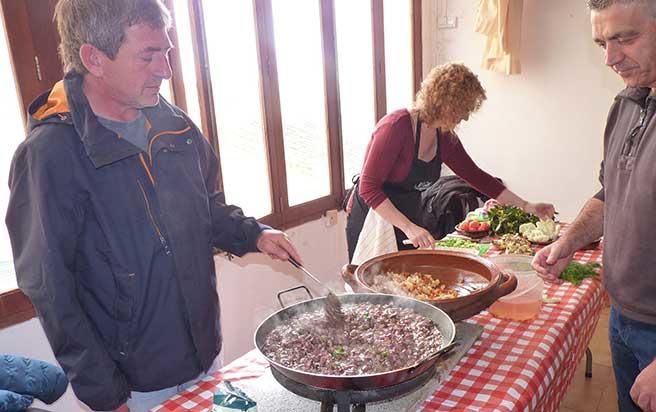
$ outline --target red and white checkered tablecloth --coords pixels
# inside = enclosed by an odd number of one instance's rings
[[[224,380],[228,380],[234,382],[258,378],[264,374],[269,366],[268,362],[257,349],[254,349],[232,362],[215,374],[207,376],[199,382],[180,394],[174,396],[161,405],[151,410],[154,411],[165,412],[182,411],[211,411],[213,401],[213,397],[219,383]]]
[[[569,283],[545,285],[547,296],[561,298],[560,303],[543,306],[537,318],[528,322],[522,322],[497,319],[486,311],[468,320],[484,327],[481,337],[451,372],[440,388],[420,408],[424,411],[556,411],[591,338],[602,310],[606,303],[606,296],[598,280],[585,279],[579,288]],[[575,254],[575,260],[582,263],[601,262],[601,247],[593,250],[580,251]]]
[[[569,283],[545,285],[548,297],[557,297],[561,299],[558,303],[543,306],[536,320],[522,322],[497,319],[486,311],[468,320],[484,327],[483,333],[440,386],[421,406],[420,411],[557,411],[560,403],[590,340],[607,299],[598,280],[587,279],[578,287]],[[197,384],[154,409],[160,412],[183,411],[211,411],[213,395],[219,382],[225,378],[233,382],[261,377],[269,364],[257,350],[253,350]],[[601,245],[598,249],[576,252],[575,260],[584,263],[601,261]],[[489,254],[498,254],[494,249]]]

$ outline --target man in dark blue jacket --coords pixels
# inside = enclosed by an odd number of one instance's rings
[[[174,389],[209,369],[222,347],[213,247],[238,255],[259,251],[279,259],[300,258],[284,233],[259,224],[255,219],[244,216],[239,208],[225,205],[217,188],[218,160],[211,146],[184,112],[159,97],[160,82],[171,77],[168,54],[172,46],[169,39],[170,14],[159,0],[62,0],[57,4],[56,17],[61,40],[60,51],[65,67],[65,78],[30,105],[30,135],[15,153],[10,174],[11,197],[6,219],[11,239],[19,286],[32,300],[59,364],[65,369],[78,398],[95,410],[140,410],[153,404],[135,404],[139,393]]]

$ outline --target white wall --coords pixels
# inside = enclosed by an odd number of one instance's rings
[[[276,297],[277,291],[301,284],[302,277],[298,269],[285,262],[274,262],[262,254],[251,254],[241,258],[236,258],[230,261],[222,257],[215,257],[222,314],[222,324],[224,339],[222,354],[225,364],[253,348],[253,337],[256,327],[269,315],[281,308]],[[340,278],[340,269],[347,261],[347,248],[344,234],[345,220],[344,213],[339,213],[337,224],[326,227],[326,219],[322,218],[286,231],[304,259],[304,267],[338,291],[341,286]],[[38,319],[33,319],[0,331],[0,353],[12,353],[56,363],[54,356]],[[48,410],[60,412],[89,411],[86,407],[78,401],[70,388],[63,397],[52,405],[46,406],[38,402],[34,404]],[[305,298],[302,294],[291,294],[290,298]],[[307,279],[311,291],[314,286]]]
[[[477,0],[459,0],[455,1],[424,1],[424,70],[445,62],[462,62],[478,74],[488,96],[480,111],[460,127],[458,133],[468,152],[482,168],[504,180],[511,190],[530,201],[548,201],[555,204],[562,220],[572,220],[584,202],[600,188],[597,178],[602,152],[602,135],[607,113],[614,96],[623,86],[619,78],[603,64],[603,52],[592,42],[588,11],[584,2],[567,0],[524,1],[521,54],[522,74],[509,76],[490,72],[480,68],[484,44],[483,36],[473,31]],[[458,17],[458,28],[436,30],[437,14]]]

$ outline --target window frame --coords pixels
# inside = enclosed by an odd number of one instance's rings
[[[277,80],[277,64],[274,38],[272,9],[270,0],[254,0],[256,25],[256,36],[262,88],[262,112],[265,118],[265,136],[267,143],[269,173],[271,177],[272,213],[259,220],[276,227],[283,228],[291,227],[319,217],[328,210],[338,207],[344,192],[342,181],[343,175],[339,113],[337,72],[336,63],[336,49],[334,18],[334,6],[332,0],[318,0],[321,13],[322,47],[324,66],[323,80],[326,99],[324,103],[328,142],[330,187],[330,194],[299,205],[289,206],[288,197],[284,142],[279,90]]]
[[[268,166],[270,176],[272,213],[258,220],[283,230],[321,217],[327,210],[339,208],[345,195],[344,173],[335,28],[334,0],[318,0],[321,13],[322,49],[324,64],[324,81],[330,185],[331,191],[329,195],[296,206],[288,206],[287,185],[283,137],[274,43],[271,0],[253,0],[262,98],[261,102]],[[57,0],[25,0],[18,2],[11,0],[0,0],[0,6],[5,23],[17,90],[22,103],[24,120],[30,102],[64,76],[57,50],[59,40],[52,17]],[[190,18],[201,119],[201,129],[216,151],[220,153],[218,136],[219,130],[214,112],[212,88],[208,64],[207,41],[205,36],[202,0],[187,0]],[[372,14],[375,121],[383,117],[386,111],[385,62],[384,49],[383,0],[370,0]],[[0,294],[0,329],[22,322],[37,315],[27,297],[18,288]],[[411,12],[414,92],[418,91],[422,76],[422,0],[412,0]],[[174,48],[171,53],[171,65],[172,69],[171,88],[174,103],[186,110],[187,104],[179,51]],[[170,33],[173,43],[177,44],[177,33],[174,26]],[[218,189],[224,190],[219,162]],[[163,0],[173,14],[173,0]]]
[[[27,109],[33,100],[63,77],[63,71],[58,54],[59,37],[53,19],[53,14],[57,0],[24,0],[19,2],[11,0],[0,0],[0,6],[7,34],[7,39],[14,76],[16,80],[15,85],[23,106],[23,119],[26,124]]]
[[[257,220],[284,230],[321,217],[327,210],[339,208],[347,189],[344,183],[344,174],[337,65],[334,0],[318,0],[321,12],[322,49],[324,64],[324,80],[327,139],[329,158],[330,194],[299,205],[290,206],[288,200],[285,154],[278,85],[271,0],[253,0],[256,41],[261,87],[261,108],[270,181],[272,213]],[[207,43],[205,35],[202,0],[188,0],[192,31],[199,96],[201,104],[202,129],[218,153],[220,153],[218,138],[220,131],[214,112],[211,81],[208,66]],[[376,122],[386,114],[386,105],[383,0],[371,0],[374,73],[375,116]],[[422,76],[422,35],[421,20],[422,0],[411,0],[412,43],[413,59],[413,92],[418,91]],[[184,89],[181,76],[174,75],[171,80],[174,89]],[[218,187],[223,188],[220,167]],[[172,0],[167,0],[169,7]]]
[[[63,77],[63,72],[58,56],[57,47],[59,40],[52,18],[57,0],[26,0],[18,2],[11,0],[0,0],[1,16],[4,20],[12,68],[17,92],[23,110],[21,110],[24,125],[27,121],[27,109],[32,100],[42,93]],[[18,288],[0,293],[0,329],[28,320],[34,317],[36,313],[29,299]]]

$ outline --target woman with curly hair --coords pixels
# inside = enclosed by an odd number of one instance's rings
[[[412,108],[397,110],[386,115],[378,122],[366,152],[364,165],[347,206],[348,215],[346,231],[349,255],[351,261],[366,216],[371,206],[384,219],[393,225],[399,250],[415,247],[433,247],[435,240],[429,231],[418,224],[421,214],[421,193],[419,188],[435,182],[440,176],[441,166],[443,162],[460,177],[479,191],[503,204],[515,205],[527,212],[543,217],[551,217],[554,213],[554,205],[543,203],[532,203],[524,200],[509,190],[499,181],[478,167],[466,152],[454,130],[461,121],[468,120],[470,114],[479,109],[486,95],[476,75],[462,64],[446,64],[432,69],[422,83]],[[407,238],[412,242],[412,246],[403,245],[402,241]]]

